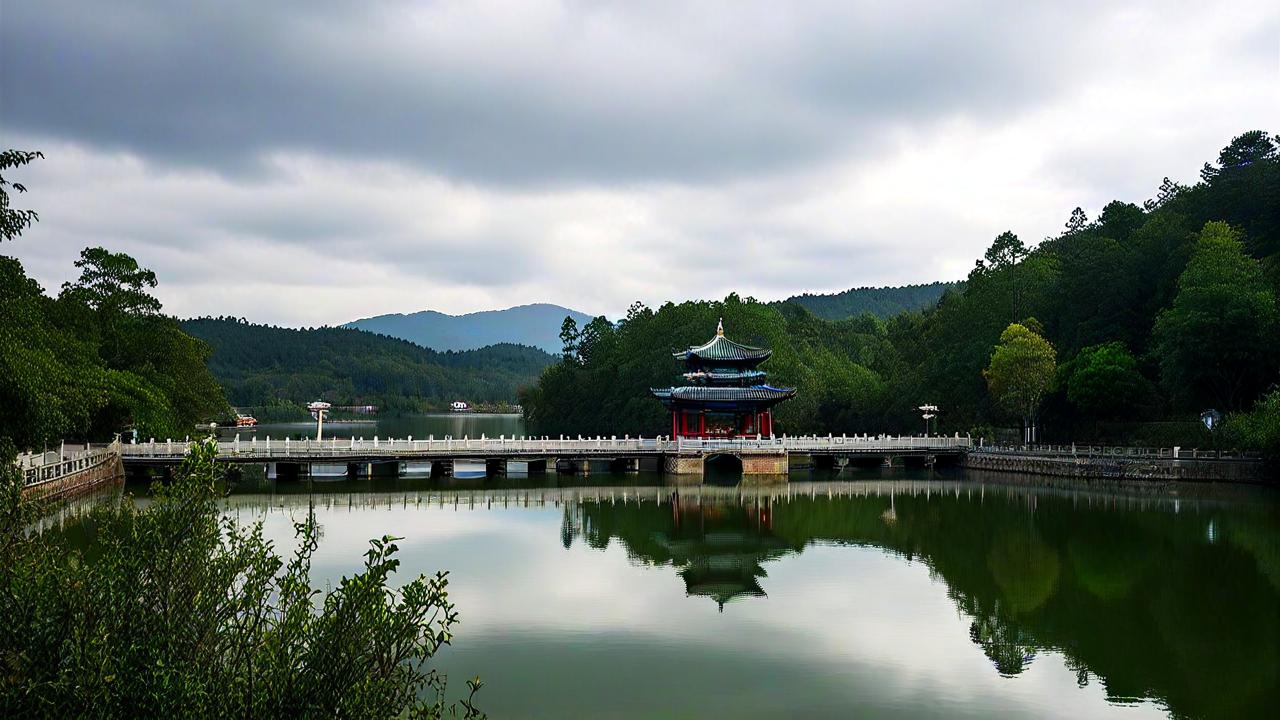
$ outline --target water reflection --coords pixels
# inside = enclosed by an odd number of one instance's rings
[[[921,560],[946,583],[949,597],[970,621],[969,636],[1003,677],[1023,674],[1041,651],[1062,653],[1081,685],[1100,679],[1113,702],[1156,697],[1181,716],[1258,717],[1280,702],[1278,650],[1280,636],[1280,533],[1274,505],[1227,504],[1209,498],[1187,501],[1177,496],[1152,498],[1100,493],[911,483],[906,488],[850,487],[838,494],[793,492],[777,497],[759,495],[686,500],[677,495],[664,507],[587,501],[564,509],[566,526],[579,529],[591,547],[602,548],[615,538],[635,557],[676,568],[690,596],[709,596],[722,605],[736,598],[765,596],[765,564],[812,545],[829,543],[877,546],[908,560]]]
[[[615,537],[625,544],[631,556],[652,564],[673,565],[684,582],[687,596],[712,598],[722,612],[726,603],[739,598],[767,596],[759,581],[768,574],[761,564],[799,550],[772,533],[773,498],[766,495],[747,497],[739,495],[691,495],[677,491],[668,494],[666,505],[593,500],[566,505],[561,539],[567,549],[579,535],[593,548],[603,548]]]
[[[1267,716],[1280,700],[1280,522],[1276,493],[1258,488],[1141,485],[1106,488],[996,483],[979,474],[957,481],[800,482],[756,487],[665,487],[657,477],[597,475],[590,486],[559,487],[555,480],[446,483],[365,480],[334,484],[266,484],[228,499],[229,511],[264,521],[268,535],[285,547],[292,518],[314,506],[326,532],[315,570],[332,580],[353,569],[366,539],[388,531],[404,536],[406,574],[451,568],[464,624],[446,665],[461,674],[486,676],[487,710],[505,717],[638,717],[724,713],[737,717],[813,716],[953,716],[1096,717],[1116,712],[1214,718]]]

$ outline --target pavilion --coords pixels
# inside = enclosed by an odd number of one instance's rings
[[[674,354],[685,366],[685,386],[650,390],[672,414],[672,437],[727,439],[750,436],[770,437],[773,433],[772,407],[778,403],[795,396],[796,389],[774,387],[765,383],[765,373],[757,367],[771,356],[772,350],[743,345],[726,338],[722,320],[718,325],[715,337],[706,343]]]

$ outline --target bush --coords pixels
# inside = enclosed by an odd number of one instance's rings
[[[85,552],[71,549],[56,535],[26,533],[37,510],[21,500],[21,478],[11,459],[0,463],[3,477],[0,576],[0,716],[9,717],[418,717],[481,717],[471,703],[480,681],[469,681],[471,696],[453,705],[445,704],[445,679],[426,664],[449,640],[458,616],[447,595],[447,575],[420,576],[394,591],[389,584],[399,564],[394,537],[371,541],[362,570],[325,595],[310,586],[309,570],[318,535],[314,515],[295,526],[300,546],[286,562],[264,538],[260,522],[246,527],[220,512],[215,445],[195,442],[173,485],[155,487],[154,501],[143,508],[127,501],[95,508],[86,523],[93,542]]]
[[[1235,443],[1244,448],[1262,451],[1270,459],[1280,459],[1280,388],[1275,388],[1260,398],[1251,412],[1233,413],[1228,416],[1225,430],[1229,438]]]

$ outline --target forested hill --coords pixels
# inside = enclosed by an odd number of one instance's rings
[[[894,287],[860,287],[833,294],[804,294],[791,297],[784,301],[801,305],[819,317],[828,320],[839,320],[869,313],[884,320],[903,312],[920,310],[935,305],[945,291],[960,287],[962,282],[956,281]]]
[[[577,323],[588,323],[592,316],[567,308],[547,303],[537,303],[498,310],[484,311],[455,316],[429,310],[407,314],[391,314],[356,320],[342,326],[400,338],[439,351],[477,349],[500,343],[512,343],[536,347],[551,352],[558,352],[561,348],[559,333],[565,316],[573,317]]]
[[[1280,212],[1280,137],[1253,130],[1234,138],[1189,186],[1166,178],[1146,202],[1111,201],[1092,219],[1080,208],[1063,213],[1067,223],[1060,234],[1029,247],[1011,231],[997,235],[964,283],[925,308],[882,321],[865,314],[841,320],[822,320],[796,301],[765,305],[731,296],[722,302],[668,303],[654,310],[636,304],[620,324],[594,320],[581,330],[567,326],[567,353],[525,394],[524,411],[543,433],[657,434],[670,427],[662,408],[647,390],[678,382],[680,369],[670,352],[711,338],[720,317],[731,338],[775,350],[765,369],[772,384],[799,388],[797,397],[778,406],[779,432],[920,432],[919,404],[941,406],[940,431],[992,436],[991,426],[1016,427],[1032,413],[1044,439],[1059,442],[1097,438],[1119,443],[1208,447],[1215,441],[1263,448],[1280,458]],[[1211,438],[1196,418],[1209,407],[1227,414],[1221,437]]]
[[[372,404],[388,410],[435,410],[454,400],[473,402],[515,402],[519,388],[533,383],[553,357],[535,348],[511,344],[500,344],[464,352],[436,352],[399,339],[348,328],[292,329],[246,323],[234,318],[203,318],[183,321],[183,330],[207,342],[214,350],[208,365],[234,405],[245,406],[308,402],[320,398],[337,405]]]

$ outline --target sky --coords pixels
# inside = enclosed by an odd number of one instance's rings
[[[523,0],[489,2],[369,0],[171,2],[166,0],[0,0],[0,146],[42,150],[45,159],[5,176],[30,188],[13,205],[39,211],[40,223],[0,251],[15,256],[50,292],[74,277],[79,250],[97,245],[128,253],[156,272],[166,312],[182,317],[224,314],[293,327],[336,324],[371,315],[432,309],[454,314],[545,301],[616,318],[630,305],[740,294],[770,301],[801,293],[961,279],[997,234],[1010,229],[1031,245],[1059,232],[1076,205],[1092,217],[1113,198],[1141,204],[1167,176],[1188,184],[1232,137],[1249,129],[1280,131],[1280,5],[1270,1],[1180,2],[862,2]]]

